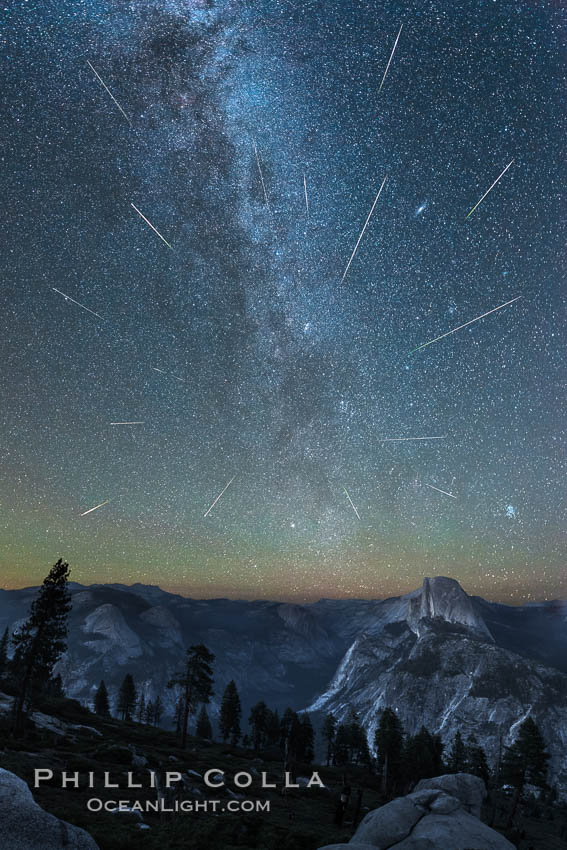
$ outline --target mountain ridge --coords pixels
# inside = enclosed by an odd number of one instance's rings
[[[253,704],[263,699],[271,708],[335,712],[340,720],[351,705],[363,715],[371,738],[377,706],[398,702],[409,732],[421,724],[445,730],[447,739],[459,725],[475,733],[491,753],[494,748],[495,723],[510,729],[529,711],[541,718],[548,735],[558,725],[561,747],[567,747],[566,733],[555,713],[567,710],[567,636],[563,605],[507,606],[467,595],[455,578],[437,576],[425,579],[422,587],[402,596],[371,600],[323,600],[305,605],[265,600],[193,599],[164,591],[155,585],[71,584],[72,609],[69,620],[68,649],[58,666],[68,695],[90,705],[100,680],[105,679],[113,703],[124,675],[130,672],[147,701],[160,695],[165,706],[164,723],[171,723],[176,695],[165,686],[182,664],[187,646],[204,642],[215,655],[215,692],[209,712],[215,720],[224,686],[234,678],[242,699],[244,720]],[[24,621],[38,588],[0,592],[0,632],[7,625],[12,629]],[[554,752],[554,773],[563,775],[563,761],[556,745]],[[516,678],[529,684],[525,700],[517,687]]]

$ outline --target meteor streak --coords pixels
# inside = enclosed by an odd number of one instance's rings
[[[458,327],[447,332],[436,338],[421,345],[409,352],[410,354],[422,349],[429,345],[434,343],[442,339],[447,336],[452,334],[461,329],[468,326],[477,321],[491,314],[516,301],[523,296],[518,296],[509,301],[481,315]]]
[[[227,484],[211,505],[208,509],[204,515],[204,518],[208,516],[208,515],[226,491],[236,476],[233,476],[233,477]]]
[[[110,90],[106,85],[98,73],[89,60],[87,60],[87,63],[91,69],[105,89],[115,104],[129,124],[132,127],[132,123]]]
[[[104,502],[80,514],[80,516],[84,516],[96,510],[109,502],[111,500],[105,500]]]
[[[168,247],[172,250],[174,250],[172,246],[161,234],[154,226],[141,212],[132,202],[131,205],[140,216],[151,228]]]
[[[64,293],[54,287],[52,287],[53,290],[62,295],[65,299],[70,301],[99,318],[99,319],[104,320],[99,314],[75,300],[71,297]]]
[[[304,186],[304,190],[306,209],[307,216],[309,217],[309,205],[307,187],[306,175],[304,173],[303,178]]]
[[[350,504],[358,519],[361,520],[361,518],[348,492],[345,486],[344,491],[350,503]]]
[[[346,276],[357,251],[362,238],[370,220],[379,197],[385,184],[387,178],[385,177],[375,199],[359,237],[344,272],[340,282],[342,284]]]
[[[445,439],[446,435],[442,436],[429,436],[421,437],[399,438],[386,438],[379,440],[379,442],[402,441],[408,441],[431,440],[436,440]]]
[[[446,495],[456,499],[457,497],[454,495],[448,492],[434,486],[426,483],[425,487],[426,486],[430,487],[430,488],[435,490]]]
[[[169,373],[156,367],[150,367],[155,371],[165,375],[170,376],[181,382],[185,382],[185,380],[177,376],[172,373]]]
[[[469,212],[465,218],[468,219],[484,199],[490,192],[494,187],[500,180],[505,173],[510,167],[514,163],[514,158],[504,169],[498,177],[475,205]]]
[[[378,91],[378,95],[382,88],[384,83],[397,46],[398,41],[402,31],[403,23],[400,28],[397,36],[389,59],[381,82]]]
[[[265,201],[268,210],[271,215],[271,210],[268,198],[262,170],[257,147],[255,141],[253,141],[253,145],[255,153],[256,160],[259,173]]]
[[[113,426],[122,425],[131,425],[144,424],[144,422],[142,421],[126,421],[124,422],[110,422],[109,424]]]

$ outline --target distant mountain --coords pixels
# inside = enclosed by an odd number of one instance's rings
[[[233,677],[242,696],[245,722],[251,705],[263,698],[271,707],[333,711],[341,718],[352,704],[367,723],[372,740],[377,707],[388,704],[397,708],[408,731],[415,731],[422,723],[450,738],[459,725],[466,733],[472,730],[493,755],[501,730],[506,743],[512,728],[530,711],[539,722],[554,751],[554,774],[564,780],[567,724],[560,714],[566,710],[567,634],[566,605],[557,602],[513,608],[468,596],[455,580],[439,577],[425,580],[422,588],[400,597],[381,600],[323,600],[306,606],[278,602],[188,599],[145,584],[70,585],[73,604],[69,625],[68,651],[58,666],[68,695],[90,704],[99,681],[104,678],[113,699],[126,672],[130,672],[149,700],[160,694],[166,705],[166,724],[174,713],[174,694],[165,687],[172,674],[182,667],[186,647],[203,641],[214,652],[215,696],[210,710],[214,717],[225,685]],[[12,631],[27,615],[38,588],[0,591],[0,634],[7,624]]]
[[[312,713],[332,713],[342,721],[352,707],[357,712],[372,744],[380,710],[387,706],[394,708],[406,730],[413,733],[423,725],[441,735],[447,746],[459,730],[465,739],[473,733],[494,764],[501,746],[511,743],[519,725],[529,714],[539,724],[551,754],[550,770],[553,778],[563,789],[567,788],[567,676],[558,670],[499,645],[481,616],[482,601],[471,599],[454,579],[440,578],[425,579],[421,592],[409,599],[406,620],[386,623],[379,634],[360,633],[348,649],[328,687],[306,709]],[[497,635],[506,630],[507,623],[494,618],[493,622],[498,624]],[[508,634],[507,644],[515,645],[516,637]],[[542,654],[543,643],[539,640],[536,655]],[[565,642],[565,624],[563,620],[562,638]]]

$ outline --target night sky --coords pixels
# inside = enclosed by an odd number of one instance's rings
[[[381,597],[411,590],[427,575],[452,575],[470,592],[508,602],[565,596],[565,419],[563,202],[565,20],[557,3],[472,0],[449,2],[162,0],[46,0],[37,4],[21,0],[4,10],[1,171],[3,261],[1,359],[0,571],[4,588],[38,584],[58,557],[68,559],[76,582],[146,582],[189,595],[311,600],[324,596]],[[413,349],[519,296],[519,300],[418,351]],[[345,278],[340,281],[384,177],[386,182]],[[466,215],[512,159],[513,163],[471,216]],[[379,87],[401,25],[401,32],[383,87]],[[92,70],[96,70],[126,115],[126,119]],[[231,478],[232,483],[206,517],[205,513]],[[412,436],[444,439],[381,442]],[[132,205],[158,229],[164,243]]]

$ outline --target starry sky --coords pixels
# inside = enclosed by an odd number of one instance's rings
[[[410,591],[427,575],[452,575],[471,593],[511,603],[566,594],[563,245],[565,16],[556,2],[493,0],[377,2],[370,0],[45,0],[41,4],[22,1],[4,9],[2,145],[1,155],[3,271],[0,348],[0,569],[3,588],[38,584],[58,557],[68,559],[76,582],[148,582],[189,596],[313,600],[322,596],[374,598]],[[515,298],[515,302],[416,352],[417,347]],[[345,269],[385,176],[384,186],[346,275]],[[466,215],[512,159],[513,163],[471,216]]]

